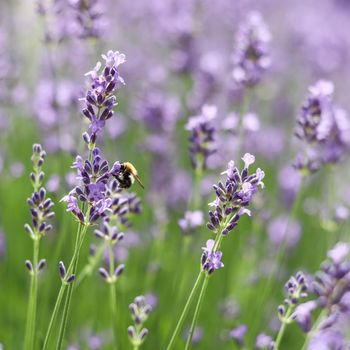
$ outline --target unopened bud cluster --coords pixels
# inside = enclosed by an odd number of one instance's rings
[[[134,325],[128,327],[128,334],[131,342],[133,346],[140,346],[145,340],[148,334],[148,329],[144,328],[143,327],[144,322],[147,320],[149,315],[152,310],[151,306],[147,304],[144,296],[139,296],[134,299],[134,302],[129,305],[129,309],[131,313],[133,321],[134,321]]]
[[[293,310],[297,306],[302,298],[306,298],[308,294],[307,293],[307,286],[304,274],[302,272],[298,272],[295,276],[291,276],[287,282],[285,286],[287,293],[287,297],[284,301],[284,305],[280,305],[278,308],[278,315],[282,323],[289,323],[294,319],[287,314],[286,310],[286,306],[291,307]]]
[[[38,272],[42,270],[45,267],[46,263],[46,259],[41,259],[35,267],[33,265],[31,261],[29,260],[25,260],[25,265],[28,270],[30,274],[34,274],[34,272]]]
[[[124,232],[118,232],[117,227],[111,225],[107,218],[103,223],[101,230],[95,230],[95,234],[98,238],[106,240],[108,242],[112,250],[114,245],[121,241],[124,237]],[[125,268],[125,264],[119,264],[114,270],[109,272],[103,267],[99,268],[99,272],[102,278],[108,283],[115,283],[122,274]],[[113,259],[113,256],[110,256],[110,259]]]
[[[46,153],[42,148],[40,144],[33,144],[33,151],[31,159],[33,166],[33,170],[30,174],[30,178],[34,191],[26,201],[30,208],[31,218],[31,225],[27,223],[24,226],[25,230],[34,241],[38,241],[48,232],[52,229],[52,225],[47,223],[46,220],[50,219],[54,216],[54,212],[51,211],[54,204],[50,198],[46,198],[46,191],[42,184],[44,176],[44,172],[42,170]],[[30,273],[36,273],[43,269],[45,265],[45,260],[41,259],[34,267],[30,260],[25,260],[25,265]]]
[[[64,261],[60,261],[59,264],[59,272],[61,279],[62,282],[68,284],[72,283],[74,281],[75,277],[75,275],[73,274],[67,274],[67,271],[63,262]]]

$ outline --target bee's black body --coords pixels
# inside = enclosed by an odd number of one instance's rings
[[[134,181],[133,176],[133,175],[128,168],[128,167],[123,164],[121,166],[120,172],[116,175],[116,179],[117,179],[121,188],[130,188]]]

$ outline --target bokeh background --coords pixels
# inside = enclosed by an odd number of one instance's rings
[[[117,261],[125,263],[125,271],[117,285],[118,318],[121,349],[131,348],[126,329],[132,322],[128,306],[137,295],[145,295],[154,308],[145,326],[150,330],[142,349],[165,349],[167,343],[198,272],[201,248],[212,235],[206,227],[208,204],[216,197],[211,185],[217,183],[229,160],[234,160],[238,166],[244,150],[256,156],[256,166],[265,170],[265,189],[255,196],[251,218],[244,217],[222,246],[224,267],[212,275],[199,320],[194,349],[254,349],[257,335],[263,332],[274,337],[279,327],[277,307],[284,299],[284,284],[290,275],[300,270],[312,274],[318,270],[328,251],[337,241],[348,241],[347,229],[350,199],[349,172],[346,151],[341,162],[321,167],[317,172],[303,178],[293,166],[297,154],[304,145],[294,136],[297,118],[310,86],[320,79],[331,80],[335,85],[334,102],[349,111],[350,4],[347,0],[243,1],[172,0],[128,1],[98,0],[14,1],[2,0],[0,4],[0,266],[0,341],[6,349],[22,349],[28,296],[29,278],[23,262],[32,255],[32,242],[22,227],[31,218],[26,201],[32,191],[30,180],[32,143],[41,143],[47,154],[44,167],[46,187],[55,204],[54,229],[42,240],[40,256],[47,259],[47,266],[40,276],[36,346],[40,348],[59,288],[58,261],[68,262],[72,255],[76,223],[60,200],[74,185],[75,176],[70,167],[77,154],[83,152],[84,146],[81,135],[87,125],[81,113],[81,102],[88,85],[85,73],[91,70],[104,53],[111,49],[125,53],[127,62],[119,68],[126,84],[117,91],[118,105],[98,144],[109,161],[132,161],[145,185],[145,191],[136,185],[131,188],[141,200],[143,212],[130,218],[131,227],[125,227],[126,237],[115,253]],[[71,349],[111,349],[110,310],[106,285],[97,272],[101,260],[75,292],[64,346]],[[249,103],[244,108],[245,91],[235,85],[232,73],[239,26],[253,10],[259,12],[272,37],[267,45],[270,64],[250,93]],[[207,169],[198,177],[191,164],[189,153],[189,132],[185,127],[191,116],[200,115],[205,104],[217,106],[215,145],[216,153],[209,157]],[[296,323],[287,330],[282,349],[300,349],[306,337]],[[92,247],[100,243],[90,232],[83,248],[79,269],[90,263]],[[199,224],[190,229],[180,221],[188,210],[199,210]],[[243,324],[247,326],[243,345],[238,344],[230,332]],[[183,330],[174,348],[184,349]],[[244,114],[242,131],[238,131],[240,114]],[[243,147],[238,147],[238,135],[243,135]],[[199,200],[193,201],[195,191]]]

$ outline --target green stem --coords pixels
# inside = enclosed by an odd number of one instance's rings
[[[243,118],[245,114],[249,111],[251,98],[251,92],[250,88],[247,88],[243,97],[243,99],[239,116],[238,129],[238,148],[237,146],[238,151],[237,153],[239,157],[241,153],[243,148],[244,131],[243,126]]]
[[[206,274],[200,293],[197,303],[195,311],[191,325],[190,330],[186,344],[185,350],[189,350],[191,346],[193,336],[199,315],[201,307],[203,303],[208,283],[209,279],[209,274]]]
[[[113,279],[114,273],[114,263],[113,244],[111,240],[109,243],[109,272],[110,276],[112,279],[109,284],[110,294],[111,319],[112,326],[113,330],[114,342],[114,349],[118,348],[117,344],[118,340],[117,331],[117,314],[116,295],[115,280]]]
[[[35,234],[33,249],[33,271],[31,274],[30,292],[29,299],[28,307],[26,328],[25,337],[25,349],[29,350],[34,349],[36,320],[37,298],[38,271],[37,268],[39,257],[39,248],[40,238],[36,231]]]
[[[282,323],[277,336],[274,347],[274,350],[278,350],[287,326],[289,323],[289,319],[293,312],[295,308],[295,305],[291,304],[290,303],[286,312],[285,316],[283,316],[283,320],[281,321]]]
[[[176,337],[177,337],[180,330],[191,305],[196,292],[205,273],[204,271],[201,271],[198,276],[187,301],[181,315],[179,320],[173,333],[170,341],[166,349],[166,350],[170,350],[173,348]]]
[[[189,207],[189,209],[193,211],[194,210],[200,209],[201,205],[201,199],[200,186],[203,173],[203,167],[204,163],[202,157],[197,157],[197,166],[195,170],[194,183],[193,190]]]
[[[58,314],[67,285],[65,281],[62,281],[62,282],[56,301],[54,308],[45,337],[44,344],[42,350],[47,350],[48,346],[49,339],[51,335],[54,323]],[[76,236],[75,246],[73,256],[67,270],[67,276],[68,276],[72,273],[73,269],[73,265],[76,259],[77,255],[78,248],[81,246],[80,242],[80,238],[81,224],[79,224],[78,229]]]
[[[68,285],[68,290],[66,299],[63,310],[63,314],[60,328],[58,338],[56,349],[59,350],[61,349],[64,337],[68,319],[68,317],[71,301],[73,290],[73,282]],[[74,254],[72,259],[73,265],[73,269],[71,273],[76,274],[77,269],[79,261],[80,251],[87,231],[88,225],[84,225],[82,229],[81,228],[82,224],[80,222],[78,231],[81,234],[78,234],[78,241],[77,239],[78,244],[75,249],[76,254]]]
[[[104,241],[100,244],[95,253],[93,256],[91,256],[89,261],[84,267],[80,273],[75,283],[74,284],[74,289],[77,289],[87,276],[90,276],[96,268],[103,255],[104,252],[107,246],[105,241]]]

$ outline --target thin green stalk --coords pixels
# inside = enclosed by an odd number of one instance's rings
[[[205,278],[203,282],[199,297],[197,301],[197,302],[194,315],[192,321],[188,338],[187,339],[185,350],[189,350],[191,346],[192,340],[192,339],[199,315],[202,304],[204,300],[205,295],[209,279],[209,274],[204,271],[201,272],[206,274]],[[222,235],[222,231],[227,225],[232,216],[233,215],[226,217],[224,221],[221,225],[220,233],[218,233],[215,239],[213,249],[215,252],[219,250],[221,245],[222,240],[224,236]]]
[[[114,276],[114,259],[113,248],[113,244],[112,240],[110,240],[109,245],[109,274],[112,279],[109,284],[110,294],[111,319],[112,326],[113,330],[114,342],[114,349],[118,348],[117,344],[118,340],[117,333],[117,313],[116,294],[115,281],[112,276]]]
[[[251,99],[251,93],[252,95],[250,88],[247,88],[243,97],[243,99],[239,116],[238,127],[238,153],[237,151],[238,156],[241,154],[243,147],[244,130],[243,127],[243,118],[245,114],[249,111]]]
[[[289,319],[293,312],[296,306],[293,304],[289,304],[288,308],[286,312],[285,316],[283,316],[283,320],[281,321],[282,323],[277,336],[274,347],[274,350],[278,350],[287,326],[289,323]]]
[[[173,348],[175,340],[179,333],[186,316],[187,316],[189,309],[191,305],[196,292],[205,273],[204,271],[200,271],[200,272],[192,289],[188,299],[183,310],[179,320],[173,333],[170,341],[166,349],[166,350],[170,350]]]
[[[197,303],[195,311],[191,325],[190,330],[186,344],[185,350],[189,350],[191,346],[193,336],[199,315],[201,307],[203,303],[208,283],[209,279],[209,274],[206,274],[200,293]]]
[[[78,277],[74,284],[74,289],[77,289],[87,276],[90,276],[96,268],[103,255],[104,252],[107,246],[105,241],[103,241],[98,247],[94,255],[90,257],[90,258],[89,262],[85,265],[81,272],[80,272]]]
[[[197,157],[197,165],[195,170],[194,183],[193,190],[189,207],[190,210],[196,210],[200,209],[201,205],[201,197],[200,188],[201,180],[203,175],[203,171],[204,161],[203,157]]]
[[[35,232],[35,235],[33,247],[33,270],[31,274],[30,273],[31,278],[29,300],[28,307],[26,328],[25,337],[25,349],[27,350],[34,349],[35,335],[36,318],[37,298],[38,271],[37,267],[39,259],[39,248],[40,238],[37,232]]]
[[[72,283],[68,285],[68,290],[66,299],[63,310],[63,314],[60,328],[58,338],[56,349],[59,350],[61,349],[64,337],[68,319],[68,317],[71,301],[73,290],[73,283]],[[73,267],[72,274],[76,274],[77,269],[79,261],[80,251],[87,231],[88,225],[84,225],[82,229],[80,230],[82,234],[78,234],[79,239],[78,241],[78,245],[76,249],[76,254],[74,254],[75,258],[73,263]],[[79,224],[80,228],[83,224]]]
[[[45,337],[43,348],[42,350],[47,350],[48,346],[49,339],[51,335],[54,323],[58,314],[67,285],[65,281],[62,281],[62,282],[56,301],[53,312],[51,316],[48,328]],[[81,228],[82,224],[79,224],[76,236],[75,246],[73,256],[67,270],[67,276],[68,276],[72,273],[74,261],[76,260],[77,252],[79,246],[79,241]]]

